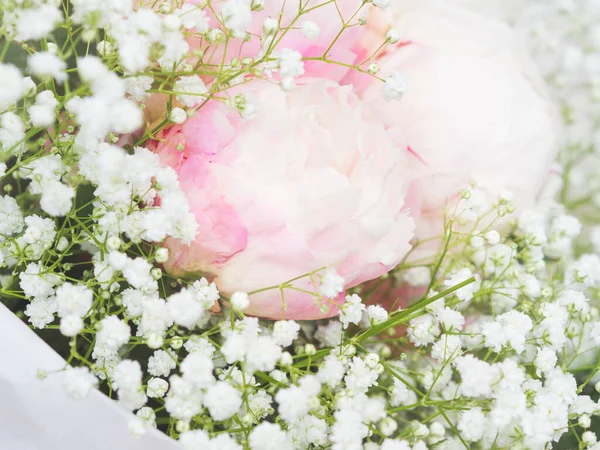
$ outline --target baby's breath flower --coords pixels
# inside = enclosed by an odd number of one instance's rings
[[[385,82],[382,92],[383,97],[386,101],[399,100],[401,99],[403,95],[408,89],[408,80],[406,76],[402,75],[398,72],[394,70]]]

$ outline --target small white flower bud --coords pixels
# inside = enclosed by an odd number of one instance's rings
[[[400,39],[400,34],[398,30],[394,28],[391,28],[387,31],[386,36],[386,41],[391,44],[393,44],[397,43]]]
[[[251,5],[251,9],[254,11],[262,11],[264,8],[264,0],[252,0]]]
[[[175,428],[178,433],[183,433],[189,431],[190,427],[189,422],[183,420],[179,420],[176,424]]]
[[[61,319],[60,324],[60,331],[64,336],[71,337],[75,336],[82,330],[84,325],[83,320],[79,317],[75,315],[70,315]]]
[[[239,291],[236,291],[231,297],[230,301],[231,307],[235,310],[239,311],[243,311],[248,308],[249,304],[249,298],[247,293]]]
[[[213,28],[215,29],[211,29],[207,32],[206,37],[209,42],[221,42],[224,38],[224,33],[221,29]]]
[[[581,438],[584,444],[588,446],[591,446],[597,442],[597,437],[595,433],[591,431],[587,431],[582,434]]]
[[[314,345],[312,344],[306,344],[304,350],[307,356],[314,356],[316,353],[316,349]]]
[[[113,47],[111,43],[104,40],[103,40],[98,43],[96,49],[97,47],[98,54],[102,56],[106,56],[112,53],[113,49]]]
[[[392,355],[392,350],[388,345],[384,345],[380,348],[379,352],[382,358],[383,357],[385,359],[390,358]]]
[[[296,86],[296,83],[294,78],[290,77],[285,77],[287,78],[282,79],[280,84],[283,91],[287,92],[291,92],[295,90]]]
[[[169,256],[169,252],[168,248],[162,247],[157,250],[155,254],[155,258],[156,262],[161,263],[163,263],[167,261]]]
[[[589,415],[585,414],[582,414],[578,419],[578,423],[580,427],[585,428],[589,428],[591,425],[591,419]]]
[[[35,83],[31,78],[32,77],[25,77],[22,82],[24,96],[27,97],[34,95],[35,95],[37,87]]]
[[[148,347],[152,349],[156,349],[160,348],[163,344],[164,340],[163,337],[158,334],[154,333],[147,335],[147,341],[146,343]]]
[[[415,421],[414,423],[413,421],[414,434],[416,438],[422,439],[428,436],[430,432],[426,425],[423,424]]]
[[[252,425],[254,420],[253,417],[254,416],[250,413],[246,413],[241,419],[244,426],[248,427]]]
[[[354,345],[350,344],[349,344],[342,349],[342,352],[343,356],[351,357],[355,355],[356,353],[356,348]]]
[[[158,9],[159,13],[163,14],[167,14],[171,11],[171,7],[170,3],[165,1],[166,2],[163,2],[158,5]]]
[[[67,249],[69,244],[69,242],[67,238],[63,236],[59,239],[59,240],[56,246],[56,249],[61,252]]]
[[[121,239],[117,236],[111,236],[106,240],[106,245],[109,250],[115,251],[119,250],[122,244],[122,243]]]
[[[280,365],[284,367],[288,367],[292,365],[293,364],[293,360],[292,355],[288,352],[283,352],[281,356],[279,361]]]
[[[393,418],[389,417],[384,417],[379,424],[379,429],[384,436],[390,436],[397,430],[398,426],[396,422]]]
[[[364,359],[366,366],[372,369],[373,369],[378,365],[379,361],[379,357],[377,354],[373,353],[369,353]]]
[[[371,63],[368,67],[368,73],[374,75],[378,73],[380,69],[377,63]]]
[[[171,348],[176,349],[174,350],[180,349],[183,345],[183,338],[179,337],[181,336],[177,336],[172,338],[170,344]]]
[[[170,120],[176,124],[180,124],[184,123],[187,119],[187,115],[185,111],[181,108],[177,107],[173,108],[170,114]]]
[[[263,23],[263,31],[268,35],[274,34],[279,28],[279,21],[273,18],[267,18]]]
[[[287,378],[284,372],[281,371],[277,369],[270,372],[269,375],[272,378],[281,383],[283,383],[287,384]]]
[[[487,242],[491,245],[497,245],[500,241],[500,236],[498,232],[494,230],[490,230],[492,231],[487,232],[484,236]]]
[[[321,30],[319,26],[315,23],[311,21],[306,21],[302,24],[301,28],[303,35],[307,38],[311,40],[314,40],[318,38],[321,32]]]
[[[433,422],[430,427],[430,433],[432,436],[439,437],[443,437],[445,434],[446,430],[444,426],[439,422]]]
[[[148,382],[146,392],[148,397],[153,398],[161,398],[165,395],[169,388],[169,384],[166,380],[159,378],[151,378]]]
[[[162,271],[160,268],[156,267],[152,269],[151,269],[150,273],[153,279],[158,280],[162,277]]]

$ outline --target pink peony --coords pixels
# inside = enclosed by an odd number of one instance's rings
[[[260,81],[243,85],[243,94],[253,94],[260,106],[257,117],[250,121],[240,118],[237,112],[216,101],[211,101],[183,124],[166,130],[149,146],[159,154],[163,163],[177,169],[180,182],[199,224],[199,234],[190,247],[172,239],[166,242],[171,256],[164,268],[176,276],[210,274],[223,294],[230,295],[237,290],[247,292],[275,285],[330,265],[345,279],[345,289],[380,276],[398,264],[410,247],[409,242],[413,235],[413,221],[406,210],[405,198],[408,182],[406,158],[388,138],[380,123],[358,99],[350,86],[341,87],[333,81],[311,80],[286,95],[276,84]],[[248,314],[272,318],[313,319],[331,316],[337,312],[336,306],[323,311],[313,295],[296,290],[284,289],[285,306],[279,291],[275,289],[251,295]],[[313,292],[317,289],[307,277],[294,282],[295,287]],[[341,294],[334,302],[339,304],[343,298]]]
[[[415,175],[414,189],[422,199],[421,217],[417,219],[416,235],[427,238],[441,232],[443,207],[450,197],[472,180],[487,193],[490,203],[504,190],[513,191],[516,207],[532,206],[546,182],[557,150],[557,124],[555,111],[547,96],[543,81],[510,30],[502,23],[473,13],[447,2],[432,0],[404,0],[397,2],[386,12],[373,8],[361,38],[360,48],[365,47],[371,53],[384,42],[386,33],[392,26],[401,39],[394,45],[387,45],[374,61],[380,66],[379,77],[387,78],[394,70],[408,77],[408,89],[400,101],[386,102],[382,96],[382,83],[367,76],[352,71],[343,82],[353,84],[361,99],[371,107],[392,137],[399,136],[395,143],[405,149],[409,159],[410,172]]]

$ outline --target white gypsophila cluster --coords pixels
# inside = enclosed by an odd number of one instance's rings
[[[3,18],[3,26],[10,37],[18,41],[36,40],[44,38],[63,22],[64,17],[59,0],[36,0],[29,2],[25,2],[4,0],[0,5],[2,6]]]
[[[228,319],[221,321],[209,312],[220,297],[215,287],[204,279],[163,298],[151,274],[152,264],[138,262],[116,249],[104,256],[105,269],[112,272],[105,285],[119,284],[121,272],[130,287],[121,291],[119,304],[125,309],[124,319],[108,315],[99,323],[93,355],[95,375],[110,379],[122,407],[138,411],[129,428],[138,437],[156,424],[156,415],[166,413],[184,449],[207,448],[263,449],[354,448],[453,449],[464,442],[471,448],[515,448],[542,449],[561,438],[575,421],[581,427],[600,407],[567,369],[587,366],[600,342],[600,316],[588,299],[600,281],[600,259],[589,254],[576,258],[572,249],[580,227],[555,204],[522,214],[509,233],[495,231],[496,222],[447,242],[449,251],[426,297],[435,299],[424,306],[407,306],[390,314],[378,305],[364,305],[360,295],[352,294],[336,319],[311,331],[290,320],[262,324],[258,319],[238,316],[249,296],[239,291]],[[40,279],[26,287],[29,295],[56,297],[60,317],[84,317],[92,299],[86,300],[87,288],[39,277],[36,265],[28,271]],[[136,334],[156,349],[147,360],[122,359],[119,352]],[[99,381],[88,372],[71,376],[69,393],[81,397]],[[212,434],[193,425],[199,420],[228,428],[236,422],[249,431]],[[377,327],[389,329],[402,324],[408,326],[406,337],[389,340],[377,334]],[[564,251],[557,259],[545,256],[560,234]],[[338,290],[335,272],[323,274],[324,289]],[[407,338],[419,351],[398,354]],[[17,218],[13,227],[18,232],[33,224]],[[445,417],[427,420],[434,410],[444,411]],[[165,406],[155,413],[147,399]],[[547,276],[560,266],[563,277]],[[491,210],[504,211],[505,203]],[[359,327],[354,337],[347,330]]]

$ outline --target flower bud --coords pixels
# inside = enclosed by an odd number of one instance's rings
[[[168,248],[162,247],[157,250],[155,254],[155,258],[156,262],[161,263],[163,263],[167,261],[169,256],[169,252]]]
[[[280,84],[283,91],[287,92],[291,92],[295,90],[296,86],[296,83],[294,78],[290,77],[285,77],[287,78],[282,79]]]
[[[279,363],[280,365],[284,367],[288,367],[292,365],[293,364],[293,360],[292,355],[288,352],[283,352],[280,358]]]
[[[578,423],[580,427],[585,428],[589,428],[591,425],[591,419],[589,415],[585,414],[582,414],[578,419]]]
[[[26,98],[27,97],[35,95],[37,87],[35,83],[31,78],[32,77],[25,77],[23,80],[22,84],[23,88],[23,94]]]
[[[387,31],[386,36],[386,41],[391,44],[393,44],[397,43],[400,39],[400,34],[398,30],[393,28],[391,28]]]
[[[390,436],[397,430],[398,426],[396,422],[393,418],[389,417],[384,417],[379,424],[379,429],[381,433],[385,436]]]
[[[243,425],[247,427],[251,426],[253,423],[253,417],[251,413],[246,413],[241,419]]]
[[[288,380],[285,374],[285,373],[280,370],[277,369],[270,372],[269,375],[270,376],[278,382],[281,383],[288,385]]]
[[[98,54],[102,56],[106,56],[113,52],[113,48],[111,43],[104,40],[103,40],[98,43],[96,47]]]
[[[165,2],[160,3],[158,6],[158,11],[162,14],[167,14],[171,11],[171,7],[170,3],[165,1]]]
[[[345,356],[351,357],[355,355],[356,353],[356,348],[354,345],[350,344],[342,348],[342,354]]]
[[[180,124],[184,123],[187,119],[187,115],[185,111],[181,108],[177,107],[173,108],[170,114],[170,120],[176,124]]]
[[[231,307],[235,310],[239,311],[243,311],[248,308],[249,304],[249,298],[247,293],[238,291],[233,293],[230,300]]]
[[[314,345],[312,344],[306,344],[304,350],[307,356],[314,356],[316,353],[316,349]]]
[[[153,279],[158,280],[162,277],[162,271],[160,268],[156,267],[152,269],[151,269],[150,273]]]
[[[252,0],[251,5],[251,9],[254,11],[262,11],[264,8],[264,0]]]
[[[59,239],[59,240],[56,246],[56,249],[61,252],[67,249],[69,244],[69,242],[67,238],[63,236]]]
[[[263,23],[263,31],[268,35],[274,34],[279,28],[279,23],[277,19],[271,18],[267,18]]]
[[[444,436],[446,431],[443,425],[439,422],[433,422],[430,427],[430,434],[433,436],[439,437],[443,437]]]
[[[117,236],[111,236],[106,240],[106,245],[109,250],[116,251],[120,249],[122,243],[121,239]]]
[[[171,348],[176,349],[174,350],[180,349],[183,345],[183,338],[180,337],[180,336],[176,336],[172,338],[170,344]]]
[[[484,236],[487,242],[491,245],[495,245],[499,243],[500,241],[500,236],[498,232],[494,230],[490,230],[492,231],[487,232]]]
[[[148,347],[152,349],[156,349],[160,348],[163,344],[164,340],[163,337],[158,334],[154,333],[151,334],[147,336],[147,341],[146,343]]]
[[[51,42],[48,42],[47,44],[48,52],[54,55],[57,55],[58,51],[58,47],[55,43]]]
[[[213,43],[215,42],[219,42],[223,41],[224,37],[224,34],[222,30],[215,28],[216,29],[212,29],[207,32],[206,37],[208,41]]]
[[[587,431],[582,434],[581,438],[583,443],[588,446],[591,446],[597,442],[597,437],[595,433],[591,431]]]
[[[364,359],[366,366],[372,369],[373,369],[378,365],[379,361],[379,357],[377,354],[373,353],[369,353]]]
[[[182,433],[189,431],[190,427],[189,422],[182,420],[177,421],[177,422],[175,427],[177,432]]]
[[[414,423],[413,421],[414,432],[414,436],[420,439],[424,438],[428,436],[430,432],[426,425],[423,424],[416,421]]]

